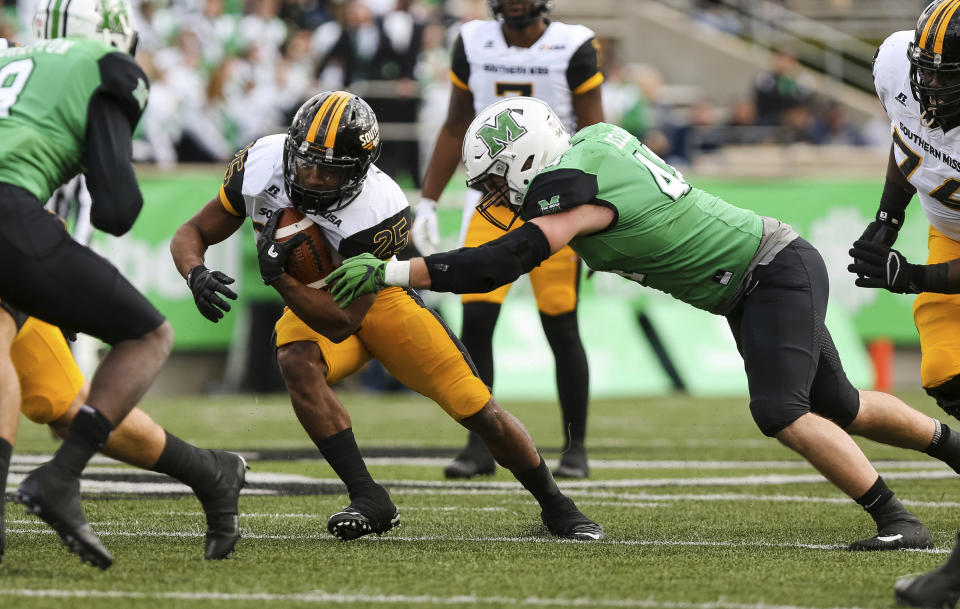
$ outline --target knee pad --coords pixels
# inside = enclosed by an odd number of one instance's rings
[[[766,401],[750,400],[750,410],[754,420],[761,432],[768,437],[775,437],[800,417],[809,412],[809,408],[797,405],[781,404],[774,405]]]
[[[939,406],[947,413],[956,418],[960,419],[960,376],[954,376],[943,383],[933,387],[924,387],[927,394],[934,398]]]

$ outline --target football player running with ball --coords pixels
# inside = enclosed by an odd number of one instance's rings
[[[499,463],[511,471],[541,504],[543,521],[552,535],[576,539],[600,539],[603,530],[580,512],[572,501],[560,492],[524,426],[495,402],[459,342],[412,290],[394,288],[360,298],[342,310],[328,291],[308,287],[284,272],[286,259],[301,239],[278,241],[275,232],[283,208],[293,206],[322,228],[330,245],[345,257],[363,253],[375,259],[390,260],[406,246],[410,214],[408,202],[397,184],[373,165],[381,148],[376,117],[366,102],[351,93],[336,91],[318,94],[301,105],[287,133],[260,138],[239,152],[227,170],[218,194],[176,231],[170,246],[174,261],[194,292],[201,312],[214,321],[224,314],[227,276],[204,267],[205,250],[236,232],[248,217],[254,223],[261,277],[281,294],[287,307],[275,327],[277,359],[297,417],[328,463],[347,487],[351,504],[328,519],[328,531],[346,541],[371,533],[382,534],[398,524],[399,513],[385,489],[372,479],[360,454],[347,412],[330,386],[360,369],[369,360],[376,357],[400,382],[438,403],[452,418],[482,437]]]
[[[569,132],[603,120],[598,53],[593,31],[584,26],[552,21],[547,17],[552,0],[487,0],[496,20],[476,20],[464,24],[454,45],[450,76],[452,84],[448,113],[439,134],[424,177],[421,202],[417,206],[411,235],[421,254],[435,253],[438,241],[436,203],[457,167],[464,135],[473,117],[494,101],[508,95],[532,96],[547,101],[558,113]],[[585,444],[589,383],[588,363],[580,337],[577,316],[581,259],[567,246],[558,251],[530,273],[530,279],[545,334],[555,358],[557,391],[563,419],[564,443],[560,463],[553,473],[556,477],[583,478],[589,474]],[[483,294],[464,294],[461,338],[485,383],[492,388],[494,380],[493,335],[500,308],[510,288],[509,284]],[[475,213],[480,192],[468,188],[464,209],[461,241],[468,246],[478,246],[522,225],[504,210],[494,211],[499,223],[495,227]],[[466,446],[444,470],[447,478],[470,478],[479,474],[493,474],[495,462],[479,436],[471,432]]]
[[[894,32],[878,48],[873,70],[876,91],[891,121],[892,144],[878,213],[850,252],[855,259],[848,269],[858,275],[857,286],[886,289],[895,293],[918,294],[913,306],[914,320],[921,340],[921,385],[946,413],[960,418],[960,268],[960,134],[960,1],[938,0],[924,9],[914,30]],[[922,607],[953,607],[960,596],[960,543],[945,565],[919,578],[904,578],[896,584],[896,596],[901,602]],[[910,264],[900,252],[892,248],[898,236],[907,206],[915,194],[929,223],[927,264]],[[943,437],[951,436],[944,425]]]
[[[0,299],[31,315],[57,326],[95,336],[112,346],[93,376],[87,403],[79,408],[54,459],[28,474],[14,497],[55,529],[70,551],[96,566],[107,569],[113,558],[91,529],[80,504],[79,479],[84,467],[148,389],[169,354],[174,335],[170,324],[111,264],[71,238],[60,219],[42,209],[51,191],[83,171],[92,199],[91,220],[95,228],[120,236],[129,230],[143,203],[131,162],[131,135],[148,101],[148,80],[133,58],[137,37],[131,22],[132,11],[125,0],[43,1],[39,5],[33,22],[37,44],[0,50],[0,212],[5,219],[0,225]],[[0,384],[0,408],[20,409],[17,382]],[[0,353],[0,373],[6,379],[16,378],[9,350]],[[0,451],[7,453],[10,443],[0,439]]]
[[[827,272],[819,253],[786,224],[734,206],[685,182],[683,176],[621,128],[603,123],[584,128],[571,139],[552,110],[539,100],[518,97],[495,103],[483,111],[470,126],[462,149],[469,183],[482,186],[486,192],[477,209],[485,216],[502,206],[527,222],[520,228],[478,248],[465,248],[401,262],[380,260],[366,254],[347,260],[326,278],[342,307],[392,285],[459,293],[490,290],[515,280],[568,243],[592,269],[616,273],[727,319],[745,363],[752,414],[761,431],[799,453],[835,485],[862,506],[875,519],[878,535],[849,544],[852,551],[932,547],[930,532],[898,501],[849,434],[856,434],[891,445],[928,452],[960,472],[960,436],[888,394],[856,390],[847,379],[825,323],[828,286]]]

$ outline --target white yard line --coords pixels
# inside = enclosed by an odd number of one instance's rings
[[[477,543],[492,543],[515,544],[521,543],[544,544],[573,544],[619,546],[752,548],[780,548],[847,551],[847,544],[822,544],[752,541],[665,540],[661,539],[606,539],[588,542],[544,536],[509,537],[503,536],[404,536],[389,533],[382,537],[367,536],[352,543],[424,542]],[[163,531],[151,530],[129,531],[113,531],[100,529],[100,523],[92,522],[98,537],[126,537],[203,538],[203,533],[199,528],[193,531]],[[293,540],[315,540],[321,542],[342,543],[325,532],[313,534],[271,534],[251,532],[245,527],[242,539]],[[7,528],[7,534],[56,534],[49,528],[16,528]],[[936,548],[932,549],[902,550],[908,552],[935,554],[949,554],[952,548]]]
[[[815,609],[796,605],[777,605],[765,603],[738,603],[722,600],[700,603],[677,601],[661,601],[654,599],[606,599],[585,597],[571,598],[555,598],[462,595],[450,596],[424,595],[330,593],[320,590],[296,594],[193,592],[179,592],[173,591],[158,593],[130,592],[108,590],[15,589],[0,591],[0,596],[10,596],[22,598],[82,598],[209,601],[276,603],[333,604],[353,604],[360,603],[390,606],[399,605],[442,605],[465,606],[492,605],[548,607],[601,607],[643,609]],[[834,609],[862,609],[855,606],[833,608]]]

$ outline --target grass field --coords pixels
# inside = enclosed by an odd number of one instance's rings
[[[893,608],[892,583],[900,575],[928,570],[943,561],[960,526],[959,484],[953,472],[922,454],[861,443],[901,499],[926,523],[937,543],[935,551],[849,554],[844,545],[875,533],[871,519],[794,455],[756,430],[743,400],[708,400],[683,397],[592,402],[589,439],[593,470],[589,481],[560,483],[586,513],[606,527],[607,539],[597,543],[557,541],[540,527],[537,506],[505,470],[475,483],[443,482],[441,468],[463,440],[463,431],[430,402],[411,394],[382,397],[342,395],[353,417],[355,432],[374,476],[389,488],[400,510],[402,527],[383,535],[343,544],[325,532],[326,518],[347,503],[344,490],[300,429],[284,396],[146,400],[143,407],[175,434],[195,443],[241,451],[253,466],[240,506],[244,536],[233,559],[217,562],[202,561],[203,518],[196,500],[170,479],[97,459],[87,470],[83,485],[87,515],[116,560],[105,573],[85,565],[62,548],[56,535],[18,505],[7,505],[8,550],[0,572],[0,608],[265,607],[345,606],[352,607],[589,607],[701,609]],[[505,405],[525,422],[551,465],[560,446],[559,413],[554,403]],[[22,476],[56,447],[46,429],[23,420],[7,492],[11,493]],[[931,415],[939,409],[917,392],[902,397]]]

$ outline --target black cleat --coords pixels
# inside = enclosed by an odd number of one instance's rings
[[[565,479],[583,479],[589,477],[589,469],[587,461],[586,452],[583,447],[577,447],[575,448],[570,448],[562,454],[558,466],[552,473],[554,478]]]
[[[851,551],[879,551],[909,549],[928,549],[934,546],[932,537],[923,524],[911,515],[909,519],[892,521],[881,528],[876,536],[851,543],[847,549]]]
[[[900,578],[895,582],[894,593],[898,604],[933,609],[953,609],[960,597],[960,573],[957,568],[960,558],[960,534],[949,559],[936,569],[928,573],[917,576],[908,576]]]
[[[358,497],[347,507],[331,516],[328,521],[327,528],[330,533],[342,541],[350,541],[368,534],[374,533],[379,536],[395,527],[400,526],[398,510],[381,487],[384,497],[381,501],[368,496]]]
[[[201,492],[196,492],[205,512],[207,524],[205,543],[204,558],[208,560],[225,559],[229,557],[241,535],[238,522],[238,500],[241,489],[245,486],[245,473],[250,469],[244,458],[237,454],[219,450],[210,450],[217,465],[214,481]]]
[[[448,479],[469,479],[479,475],[494,475],[496,468],[496,462],[485,445],[475,446],[469,443],[444,469],[444,476]]]
[[[542,511],[541,517],[549,532],[556,537],[587,541],[596,541],[602,539],[604,535],[602,527],[586,517],[569,497],[563,496],[561,501],[549,510]]]
[[[960,575],[943,568],[947,565],[942,565],[929,573],[914,577],[903,577],[896,581],[894,591],[898,604],[916,607],[934,609],[953,609],[960,598]]]
[[[25,506],[27,511],[37,515],[56,531],[70,552],[78,555],[85,562],[104,570],[111,566],[113,559],[110,553],[101,543],[87,521],[80,504],[79,479],[61,473],[48,463],[32,471],[20,485],[15,495],[15,501]]]

